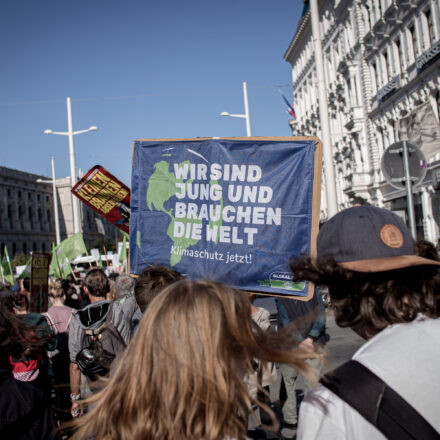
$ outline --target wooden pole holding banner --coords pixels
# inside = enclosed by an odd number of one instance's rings
[[[92,266],[92,265],[90,261],[87,263],[89,263],[89,267],[91,270]],[[90,256],[86,248],[86,256],[89,257]]]

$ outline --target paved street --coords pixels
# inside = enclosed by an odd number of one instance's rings
[[[363,339],[350,329],[338,327],[335,322],[332,310],[328,309],[327,312],[327,330],[330,336],[330,340],[326,347],[328,351],[328,361],[329,363],[325,370],[333,369],[351,358],[351,357],[356,351],[366,340]]]

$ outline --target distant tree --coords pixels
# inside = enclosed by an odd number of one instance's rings
[[[116,249],[116,247],[115,242],[106,238],[101,238],[94,240],[90,245],[90,249],[94,249],[98,248],[99,249],[101,254],[104,253],[104,247],[107,252],[109,251],[113,251],[113,253]]]
[[[13,269],[14,273],[17,266],[25,265],[30,257],[23,253],[19,253],[21,254],[14,254],[16,255],[12,258],[11,263],[12,271]]]

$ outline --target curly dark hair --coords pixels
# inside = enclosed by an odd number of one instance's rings
[[[440,257],[439,256],[436,248],[433,243],[423,239],[419,239],[415,244],[415,249],[417,250],[417,254],[422,257],[438,261],[440,261]]]
[[[340,267],[332,257],[324,256],[315,260],[309,257],[299,257],[290,261],[295,280],[307,280],[319,285],[328,285],[330,297],[335,309],[335,320],[339,326],[351,328],[364,338],[370,338],[391,324],[410,322],[414,320],[419,312],[430,318],[436,318],[440,316],[440,269],[436,266],[420,266],[382,272],[369,273],[352,271]]]

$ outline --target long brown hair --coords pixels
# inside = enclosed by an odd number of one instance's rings
[[[104,388],[85,403],[93,403],[95,407],[76,422],[77,428],[74,439],[84,439],[92,435],[95,440],[113,439],[128,440],[194,440],[243,439],[246,433],[247,417],[254,402],[270,413],[269,408],[249,396],[245,378],[254,372],[253,359],[293,364],[307,371],[303,360],[311,355],[290,348],[292,344],[289,331],[271,334],[263,332],[252,324],[250,304],[246,294],[233,291],[223,284],[209,281],[194,281],[182,280],[167,287],[153,300],[142,320],[134,338],[113,370],[109,379],[103,380]]]

